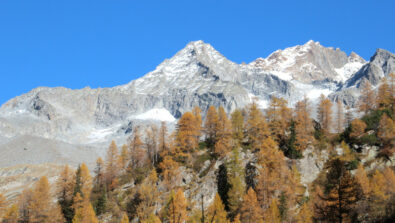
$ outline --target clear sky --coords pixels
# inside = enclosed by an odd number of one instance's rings
[[[70,88],[97,87],[109,87],[127,83],[154,69],[159,63],[173,55],[191,41],[201,39],[210,44],[231,60],[239,63],[251,61],[258,57],[265,57],[275,50],[304,43],[311,39],[318,41],[325,46],[339,47],[347,53],[354,51],[368,60],[377,48],[383,48],[395,53],[395,0],[368,1],[358,0],[305,1],[263,0],[201,0],[197,1],[187,0],[128,0],[46,0],[0,0],[0,104],[18,95],[25,93],[38,86],[62,86]]]

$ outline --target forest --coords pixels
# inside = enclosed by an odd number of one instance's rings
[[[82,162],[77,169],[66,166],[55,182],[49,182],[46,177],[39,178],[33,187],[25,190],[15,202],[9,202],[0,193],[0,215],[3,223],[50,223],[54,222],[81,223],[112,222],[170,223],[199,222],[215,223],[306,222],[395,222],[395,165],[390,163],[394,156],[395,134],[394,116],[395,112],[395,75],[391,74],[388,80],[384,78],[377,90],[367,82],[363,83],[362,95],[355,108],[345,107],[341,100],[331,100],[321,94],[315,109],[307,97],[297,103],[293,108],[288,107],[288,102],[281,98],[272,97],[268,108],[261,110],[255,101],[243,109],[238,109],[229,114],[221,107],[210,106],[204,115],[198,106],[180,117],[173,132],[169,132],[165,122],[159,126],[135,127],[127,143],[118,147],[114,141],[109,145],[106,157],[97,159],[95,168],[91,170]],[[306,154],[306,149],[316,153],[327,151],[328,157],[323,168],[314,181],[303,185],[297,164]],[[377,165],[364,161],[361,149],[364,148],[377,148],[377,153],[373,160]],[[208,184],[203,180],[213,168],[215,173],[215,185]],[[207,188],[215,190],[213,197],[208,193],[198,193],[192,188]]]

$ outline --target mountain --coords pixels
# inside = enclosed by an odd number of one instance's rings
[[[309,41],[303,45],[276,51],[266,58],[260,58],[248,64],[237,64],[227,59],[210,45],[200,41],[190,43],[173,57],[164,61],[153,71],[125,85],[108,88],[71,90],[63,87],[51,88],[42,87],[34,89],[28,93],[12,99],[0,107],[0,150],[2,154],[8,154],[14,158],[10,159],[6,156],[0,156],[0,167],[30,163],[35,164],[45,162],[70,163],[77,164],[83,161],[92,165],[98,155],[103,155],[108,144],[112,139],[124,144],[135,126],[167,121],[170,127],[174,126],[175,120],[185,112],[198,105],[205,112],[210,105],[222,106],[229,112],[237,108],[242,108],[255,99],[261,108],[266,108],[271,96],[287,98],[291,106],[305,95],[314,101],[321,94],[329,95],[334,99],[341,97],[347,102],[356,100],[359,83],[363,80],[370,81],[374,86],[383,77],[394,71],[394,54],[384,50],[378,50],[368,63],[354,52],[348,56],[339,49],[327,48],[314,41]],[[32,157],[36,150],[41,150],[41,158],[21,159],[16,157]],[[354,89],[352,94],[347,92]]]

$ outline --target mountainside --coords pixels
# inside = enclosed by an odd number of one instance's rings
[[[379,80],[395,70],[394,53],[379,49],[368,63],[354,52],[348,56],[339,49],[327,48],[312,40],[303,45],[276,51],[266,58],[260,58],[248,64],[237,64],[227,59],[210,45],[200,41],[190,43],[170,59],[165,60],[153,71],[140,78],[125,85],[109,88],[71,90],[66,88],[36,88],[28,93],[10,100],[0,108],[0,152],[23,157],[28,152],[45,146],[45,157],[40,161],[21,159],[9,159],[5,156],[0,156],[1,166],[9,166],[17,164],[48,162],[58,162],[60,157],[70,159],[77,163],[81,160],[93,163],[97,155],[103,154],[103,150],[112,139],[124,143],[135,125],[164,121],[172,123],[186,111],[198,105],[205,112],[210,105],[222,106],[229,112],[237,108],[241,108],[256,99],[261,108],[265,108],[271,96],[283,97],[288,100],[291,106],[306,95],[314,101],[321,94],[330,95],[331,99],[341,98],[347,105],[352,105],[358,96],[359,84],[363,81],[369,81],[376,87]],[[72,150],[79,151],[61,154],[59,150]]]

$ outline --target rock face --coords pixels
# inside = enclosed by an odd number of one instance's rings
[[[0,152],[15,150],[21,151],[42,148],[47,152],[31,162],[25,159],[9,159],[0,155],[0,162],[6,166],[24,163],[56,162],[65,156],[76,161],[94,162],[97,155],[101,155],[111,140],[123,143],[130,134],[134,126],[150,122],[168,121],[170,126],[186,111],[198,105],[205,112],[210,105],[223,106],[228,112],[245,106],[255,99],[261,108],[265,108],[272,96],[282,97],[288,100],[291,106],[305,95],[314,100],[321,94],[330,95],[332,99],[340,98],[346,103],[350,103],[358,97],[359,83],[364,80],[370,81],[374,86],[383,77],[394,71],[394,55],[387,51],[378,50],[368,63],[353,52],[348,56],[338,49],[324,47],[317,42],[310,41],[303,45],[276,51],[267,58],[260,58],[249,64],[237,64],[228,60],[210,45],[200,41],[190,43],[173,57],[164,61],[153,71],[140,78],[125,85],[109,88],[72,90],[65,88],[37,88],[28,93],[10,100],[0,108]],[[78,150],[90,150],[64,154],[59,151],[71,147]]]

